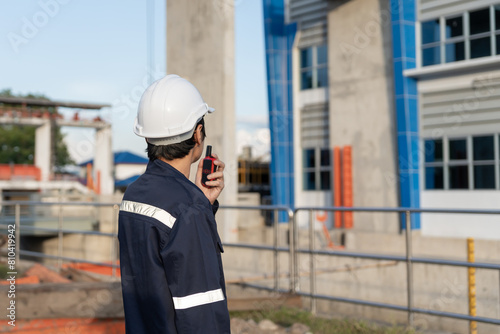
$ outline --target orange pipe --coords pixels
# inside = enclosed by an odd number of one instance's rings
[[[92,164],[88,163],[87,166],[87,187],[89,190],[93,190],[94,189],[93,185],[92,172]]]
[[[343,150],[343,191],[344,207],[353,207],[353,200],[352,177],[352,151],[351,146],[345,146]],[[344,227],[349,229],[353,227],[353,215],[352,211],[345,211],[344,216]]]
[[[334,147],[333,171],[334,179],[333,183],[334,189],[334,206],[338,207],[342,206],[342,195],[341,191],[342,187],[341,180],[341,156],[339,147]],[[342,211],[334,211],[334,228],[342,228]]]
[[[97,171],[97,175],[96,190],[95,189],[96,194],[100,194],[101,186],[101,176],[100,171]]]

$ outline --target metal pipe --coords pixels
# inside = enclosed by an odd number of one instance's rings
[[[78,262],[92,264],[96,265],[109,267],[113,267],[113,266],[117,268],[120,266],[119,265],[101,262],[86,260],[77,258],[62,256],[61,259],[62,259],[69,262]],[[40,252],[29,251],[25,250],[20,250],[21,255],[40,258],[57,259],[61,258],[60,257],[56,255],[45,254]]]
[[[407,276],[407,291],[408,313],[408,323],[410,327],[413,327],[413,315],[412,311],[413,307],[413,290],[412,257],[412,240],[411,219],[411,215],[409,211],[405,212],[406,230],[405,232],[406,236],[406,254]]]
[[[295,220],[294,213],[291,209],[286,212],[288,213],[289,237],[289,250],[290,248],[289,257],[289,282],[290,286],[289,288],[291,293],[295,293],[296,289],[296,268],[295,263],[296,265],[295,238]]]
[[[63,245],[63,226],[62,209],[62,205],[59,205],[58,222],[58,265],[59,271],[62,267],[62,263]]]
[[[313,297],[316,293],[315,280],[315,268],[314,257],[315,243],[314,226],[314,222],[313,211],[309,209],[309,248],[311,252],[310,255],[310,306],[312,314],[316,314],[316,299]]]
[[[20,205],[16,203],[15,210],[15,229],[14,233],[15,239],[15,260],[16,266],[19,266],[20,252]]]
[[[475,268],[469,266],[468,271],[468,291],[469,313],[470,316],[476,316],[476,285]],[[467,238],[467,246],[468,262],[474,263],[475,259],[475,255],[474,238]],[[477,321],[470,321],[469,326],[469,330],[470,334],[477,334]]]
[[[273,213],[274,211],[273,233],[273,256],[274,264],[273,262],[274,268],[274,288],[276,292],[278,291],[279,287],[279,261],[278,254],[279,256],[278,249],[278,243],[279,223],[278,210],[274,208]]]

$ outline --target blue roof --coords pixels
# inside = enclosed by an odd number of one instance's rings
[[[146,158],[130,152],[128,151],[119,151],[114,153],[114,164],[147,164],[149,160]],[[80,163],[79,166],[84,166],[88,164],[89,163],[93,164],[93,159],[90,159],[90,160]]]
[[[132,183],[138,179],[141,175],[142,174],[137,174],[139,175],[135,175],[123,180],[119,180],[115,181],[115,187],[127,187]]]

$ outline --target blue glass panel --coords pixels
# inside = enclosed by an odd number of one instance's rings
[[[473,158],[475,161],[488,160],[494,160],[494,136],[479,136],[477,137],[473,137]]]
[[[425,170],[425,189],[443,189],[444,187],[444,180],[443,167],[426,167]]]
[[[462,166],[450,166],[449,169],[449,185],[450,189],[467,189],[469,188],[468,175],[468,166],[464,165]]]
[[[300,60],[301,68],[303,68],[312,67],[313,61],[312,52],[312,48],[308,48],[306,49],[302,49],[300,52]]]
[[[443,143],[442,139],[430,139],[424,141],[425,162],[439,162],[443,161]]]
[[[452,160],[463,160],[467,159],[467,150],[466,139],[450,139],[449,142],[449,159]]]
[[[301,90],[310,89],[313,87],[313,74],[312,70],[308,70],[301,73]]]
[[[489,8],[487,8],[480,10],[472,12],[469,13],[470,36],[471,35],[487,32],[490,31],[490,17]]]
[[[446,20],[445,27],[445,34],[446,38],[451,38],[456,37],[463,36],[463,20],[462,15],[458,17],[450,18]]]
[[[421,23],[421,28],[422,44],[432,43],[435,42],[439,42],[440,40],[439,23],[439,19],[435,19],[435,20],[426,21]]]
[[[324,87],[328,86],[328,71],[327,67],[317,68],[317,78],[318,82],[317,83],[317,87]]]
[[[470,44],[470,55],[471,59],[489,56],[491,55],[491,49],[490,36],[482,38],[476,39],[471,39]]]
[[[318,65],[325,64],[328,62],[327,55],[327,45],[317,46],[317,63]]]
[[[437,46],[436,47],[424,48],[422,50],[422,65],[424,66],[435,65],[440,63],[440,48],[441,47]]]
[[[495,165],[480,165],[478,166],[474,166],[474,189],[496,189],[495,178]]]
[[[303,189],[306,190],[315,190],[315,173],[313,172],[304,172],[303,175]]]
[[[324,171],[320,172],[320,189],[323,190],[330,190],[331,188],[331,175],[330,171]]]
[[[460,61],[465,59],[465,43],[463,42],[458,42],[456,43],[452,43],[446,44],[445,49],[445,60],[448,64],[448,62]]]
[[[314,168],[315,166],[315,153],[314,155],[315,150],[313,149],[304,149],[303,152],[303,167],[306,168]]]

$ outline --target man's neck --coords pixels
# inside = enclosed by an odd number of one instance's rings
[[[190,169],[192,162],[191,163],[192,157],[192,153],[191,153],[184,157],[185,158],[171,160],[167,160],[163,158],[159,159],[167,163],[176,169],[183,174],[189,179],[190,173]]]

